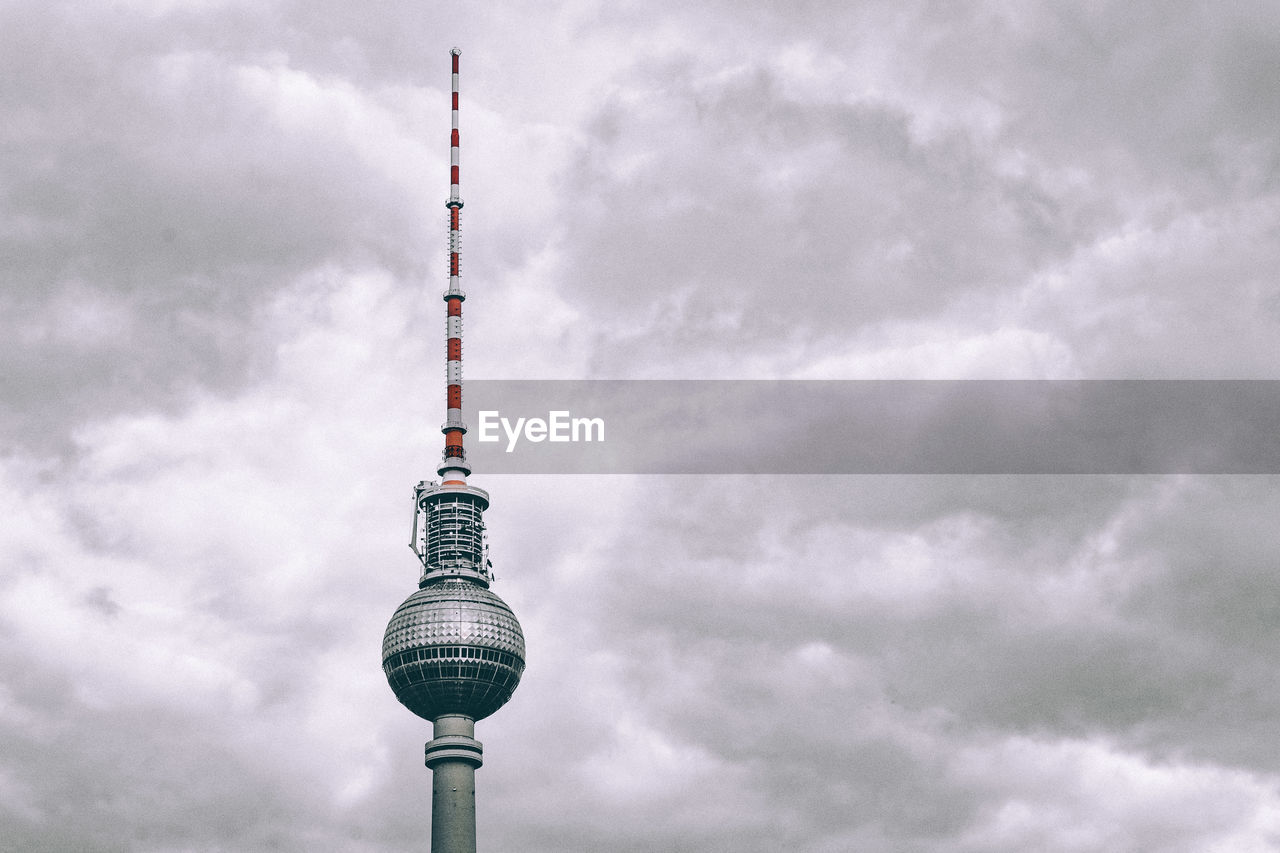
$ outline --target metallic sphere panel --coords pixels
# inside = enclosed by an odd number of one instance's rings
[[[523,673],[525,649],[523,634],[514,613],[498,595],[467,580],[449,579],[433,583],[412,594],[397,610],[388,624],[383,643],[383,667],[391,687],[402,704],[422,718],[432,720],[443,714],[463,714],[477,720],[487,717],[508,701]]]

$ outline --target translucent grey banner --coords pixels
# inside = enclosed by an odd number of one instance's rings
[[[465,385],[466,448],[476,474],[1059,474],[1280,474],[1280,381],[1142,381],[678,381],[654,380],[544,381],[467,381]]]

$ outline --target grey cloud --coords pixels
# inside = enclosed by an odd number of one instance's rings
[[[181,405],[198,387],[237,387],[270,362],[272,342],[262,339],[258,311],[302,274],[324,267],[384,266],[408,278],[422,272],[414,237],[420,229],[413,191],[369,161],[358,148],[358,130],[345,138],[339,124],[316,124],[305,101],[281,106],[302,116],[294,125],[272,114],[270,75],[307,74],[267,47],[238,54],[218,52],[208,23],[182,14],[152,19],[91,7],[8,10],[3,65],[10,95],[7,143],[10,176],[3,187],[6,396],[12,404],[3,423],[9,439],[39,444],[59,437],[67,423],[159,402]],[[309,78],[322,88],[335,78]]]
[[[1270,478],[1214,479],[1182,489],[1176,481],[1069,478],[854,478],[837,487],[773,479],[719,478],[663,493],[665,510],[620,541],[593,582],[610,615],[601,640],[628,664],[627,682],[657,729],[729,762],[746,761],[766,801],[787,802],[801,789],[803,809],[821,810],[827,788],[836,823],[810,822],[831,832],[885,819],[900,843],[918,834],[941,850],[982,814],[981,793],[938,772],[945,754],[934,738],[947,738],[948,750],[999,735],[1073,740],[1102,736],[1158,761],[1185,756],[1247,771],[1274,772],[1273,759],[1255,740],[1272,716],[1263,678],[1274,629],[1260,621],[1272,595],[1254,556],[1268,554],[1269,543],[1234,553],[1235,512],[1258,500],[1257,516],[1268,514]],[[895,529],[848,521],[878,503],[906,510],[899,541],[921,541],[922,575],[890,580],[898,569],[868,565],[880,536]],[[947,523],[956,519],[976,524],[971,553],[948,544]],[[808,676],[800,657],[807,646],[830,650]],[[885,600],[863,586],[869,574],[889,584]],[[917,600],[909,590],[922,581],[939,589]],[[1086,593],[1095,604],[1054,600]],[[901,729],[884,729],[884,714]],[[786,840],[775,834],[760,849]],[[1150,530],[1146,517],[1165,519]],[[908,803],[929,802],[914,814]]]
[[[1266,90],[1253,70],[1273,31],[1261,6],[1221,14],[1192,3],[1182,13],[1041,6],[961,11],[899,5],[826,6],[821,29],[793,9],[758,3],[748,16],[714,20],[692,12],[679,16],[694,36],[618,76],[616,102],[601,105],[580,159],[566,175],[574,237],[566,246],[563,277],[575,305],[590,313],[598,375],[688,374],[696,359],[772,365],[776,375],[903,320],[1028,324],[1067,343],[1089,376],[1266,376],[1274,365],[1262,342],[1275,336],[1274,288],[1254,277],[1270,264],[1270,242],[1251,238],[1251,221],[1270,231],[1275,163]],[[789,50],[840,70],[823,79],[781,79],[778,58]],[[1184,359],[1182,342],[1205,323],[1202,360]],[[1207,294],[1225,294],[1233,305],[1206,305]],[[1137,258],[1113,246],[1131,239]]]
[[[648,318],[646,346],[698,351],[707,347],[776,349],[817,336],[832,336],[888,318],[932,316],[972,289],[999,290],[1017,286],[1042,262],[1061,257],[1080,237],[1068,211],[1031,182],[998,176],[967,139],[955,135],[927,145],[911,139],[907,116],[891,106],[844,104],[842,93],[825,93],[822,104],[806,103],[764,68],[719,87],[691,82],[692,67],[655,70],[637,82],[642,107],[617,105],[601,121],[598,141],[576,168],[566,195],[594,215],[576,218],[576,249],[563,262],[574,271],[574,302],[595,311],[620,302],[629,316]],[[627,163],[639,149],[653,152],[633,174]]]

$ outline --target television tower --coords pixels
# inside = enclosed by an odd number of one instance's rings
[[[443,459],[437,469],[441,482],[421,482],[414,488],[414,519],[410,545],[423,565],[418,589],[397,608],[384,632],[382,667],[398,700],[419,717],[432,721],[434,738],[425,745],[425,763],[433,772],[431,853],[476,853],[475,770],[482,765],[482,745],[474,737],[474,722],[489,716],[509,700],[526,666],[523,632],[511,608],[489,588],[493,578],[485,540],[483,513],[489,504],[489,493],[466,483],[471,472],[462,441],[467,429],[462,416],[462,304],[466,297],[460,286],[460,212],[464,204],[459,194],[458,76],[460,49],[452,49],[451,192],[446,204],[449,211],[449,289],[442,295],[446,305],[446,412]]]

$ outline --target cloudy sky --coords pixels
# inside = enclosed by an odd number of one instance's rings
[[[385,621],[418,580],[407,542],[412,484],[433,475],[441,441],[450,46],[461,46],[467,376],[494,379],[1268,379],[1280,376],[1279,9],[1271,2],[589,2],[478,4],[135,0],[71,3],[3,0],[0,28],[0,849],[19,851],[393,851],[426,849],[431,781],[420,753],[430,728],[395,703],[378,665]],[[478,774],[480,848],[498,851],[1222,851],[1280,851],[1279,485],[1269,476],[483,476],[494,502],[488,517],[497,586],[525,626],[530,664],[513,702],[477,727],[487,761]]]

